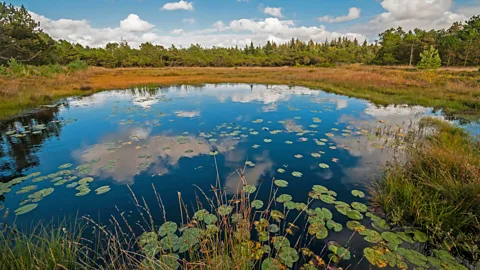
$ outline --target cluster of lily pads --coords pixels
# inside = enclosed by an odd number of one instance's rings
[[[68,163],[58,166],[58,171],[57,172],[42,176],[40,172],[32,173],[26,176],[16,178],[6,183],[0,183],[0,195],[2,195],[10,193],[13,186],[19,184],[29,181],[32,185],[27,185],[20,188],[16,193],[18,195],[28,194],[26,199],[23,199],[20,203],[20,207],[14,211],[15,215],[23,215],[37,208],[39,202],[54,192],[55,187],[62,186],[73,189],[74,187],[78,192],[74,195],[79,196],[84,196],[90,193],[91,191],[89,184],[95,180],[91,177],[82,177],[84,176],[92,171],[90,166],[94,163],[98,162],[98,160],[92,160],[90,163],[84,164],[72,169],[73,165],[74,164]],[[111,190],[110,186],[102,186],[95,190],[96,194],[101,195]],[[48,181],[54,185],[37,191],[38,187],[36,183]],[[3,204],[0,208],[1,211],[4,207]]]
[[[178,225],[170,221],[165,222],[155,231],[144,232],[138,239],[138,244],[144,256],[143,264],[154,269],[165,267],[176,270],[187,263],[209,265],[222,264],[224,269],[232,268],[253,269],[257,264],[262,269],[282,269],[300,266],[304,269],[332,269],[348,262],[354,256],[348,246],[348,242],[343,244],[335,241],[323,242],[329,235],[341,232],[345,226],[353,232],[352,237],[356,234],[363,236],[365,241],[372,245],[364,249],[362,256],[371,264],[382,269],[387,266],[406,269],[413,264],[418,270],[433,267],[441,269],[466,269],[446,250],[432,250],[432,256],[427,256],[411,248],[416,243],[425,243],[428,239],[426,234],[418,230],[391,228],[387,221],[369,211],[367,206],[360,202],[345,203],[336,199],[337,193],[321,185],[314,185],[310,193],[308,202],[294,202],[292,196],[286,193],[280,194],[281,189],[289,186],[286,180],[274,179],[273,198],[267,202],[257,199],[254,194],[257,190],[256,186],[245,185],[239,197],[232,198],[231,203],[218,205],[210,211],[203,209],[196,211],[187,224]],[[349,218],[345,225],[335,220],[335,214],[330,210],[332,206],[342,215]],[[364,198],[365,194],[359,190],[351,190],[352,197]],[[324,202],[324,207],[310,208],[314,201]],[[325,245],[320,254],[315,254],[315,245]],[[302,224],[305,219],[308,225],[303,231],[297,224]],[[370,225],[364,221],[365,217],[370,218]],[[299,240],[305,237],[303,244]],[[293,213],[296,218],[289,217]]]

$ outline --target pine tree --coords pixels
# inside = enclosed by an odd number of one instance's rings
[[[440,67],[441,65],[441,59],[439,55],[437,48],[436,50],[433,46],[429,46],[431,47],[420,54],[421,59],[417,66],[421,69],[436,69]]]

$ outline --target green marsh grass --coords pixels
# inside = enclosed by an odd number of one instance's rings
[[[371,191],[374,203],[385,211],[389,219],[399,225],[412,225],[427,231],[431,242],[435,245],[444,247],[473,261],[478,261],[480,257],[478,246],[480,239],[480,143],[460,128],[453,126],[446,122],[430,118],[424,118],[421,122],[424,138],[408,147],[405,161],[394,163],[385,173],[384,177]]]
[[[38,223],[32,228],[28,229],[28,233],[19,228],[15,227],[5,226],[0,233],[0,269],[20,269],[24,270],[37,269],[74,269],[87,268],[84,266],[92,266],[95,264],[90,260],[88,247],[83,243],[82,234],[85,227],[79,222],[69,222],[63,221],[59,223]]]

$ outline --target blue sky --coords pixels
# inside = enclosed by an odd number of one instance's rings
[[[115,39],[124,38],[135,46],[145,41],[160,43],[171,43],[186,46],[190,43],[199,43],[206,46],[219,46],[242,45],[250,40],[261,43],[271,40],[281,42],[288,39],[290,34],[301,39],[314,39],[319,41],[344,35],[351,38],[375,40],[377,33],[391,27],[401,26],[407,29],[417,27],[428,28],[443,28],[458,20],[464,20],[475,14],[480,14],[480,0],[314,0],[302,1],[280,0],[177,0],[19,0],[13,0],[14,5],[22,5],[35,14],[34,18],[39,19],[45,31],[55,38],[61,38],[91,46],[100,46]],[[189,5],[191,10],[163,8],[166,3],[177,4],[176,7]],[[267,8],[275,9],[278,13],[267,12]],[[130,18],[120,28],[120,21]]]

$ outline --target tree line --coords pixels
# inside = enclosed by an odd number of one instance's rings
[[[204,48],[196,43],[187,48],[179,48],[173,45],[168,48],[147,42],[142,44],[137,48],[132,48],[125,39],[101,48],[84,46],[63,40],[55,40],[42,31],[40,23],[34,20],[23,6],[18,8],[10,4],[0,3],[0,65],[4,66],[11,62],[33,65],[49,65],[53,64],[66,65],[73,62],[83,61],[90,65],[110,68],[121,67],[207,66],[220,67],[251,66],[296,66],[300,65],[329,66],[340,64],[360,63],[382,65],[415,65],[422,63],[421,55],[431,55],[427,51],[433,53],[433,57],[443,66],[478,66],[480,62],[480,16],[474,16],[466,22],[456,22],[448,29],[426,31],[418,28],[407,32],[400,27],[389,29],[379,34],[379,40],[373,43],[343,38],[315,42],[311,40],[307,42],[292,38],[289,42],[281,44],[269,41],[263,46],[252,43],[243,48],[235,47],[226,48],[220,47]]]

